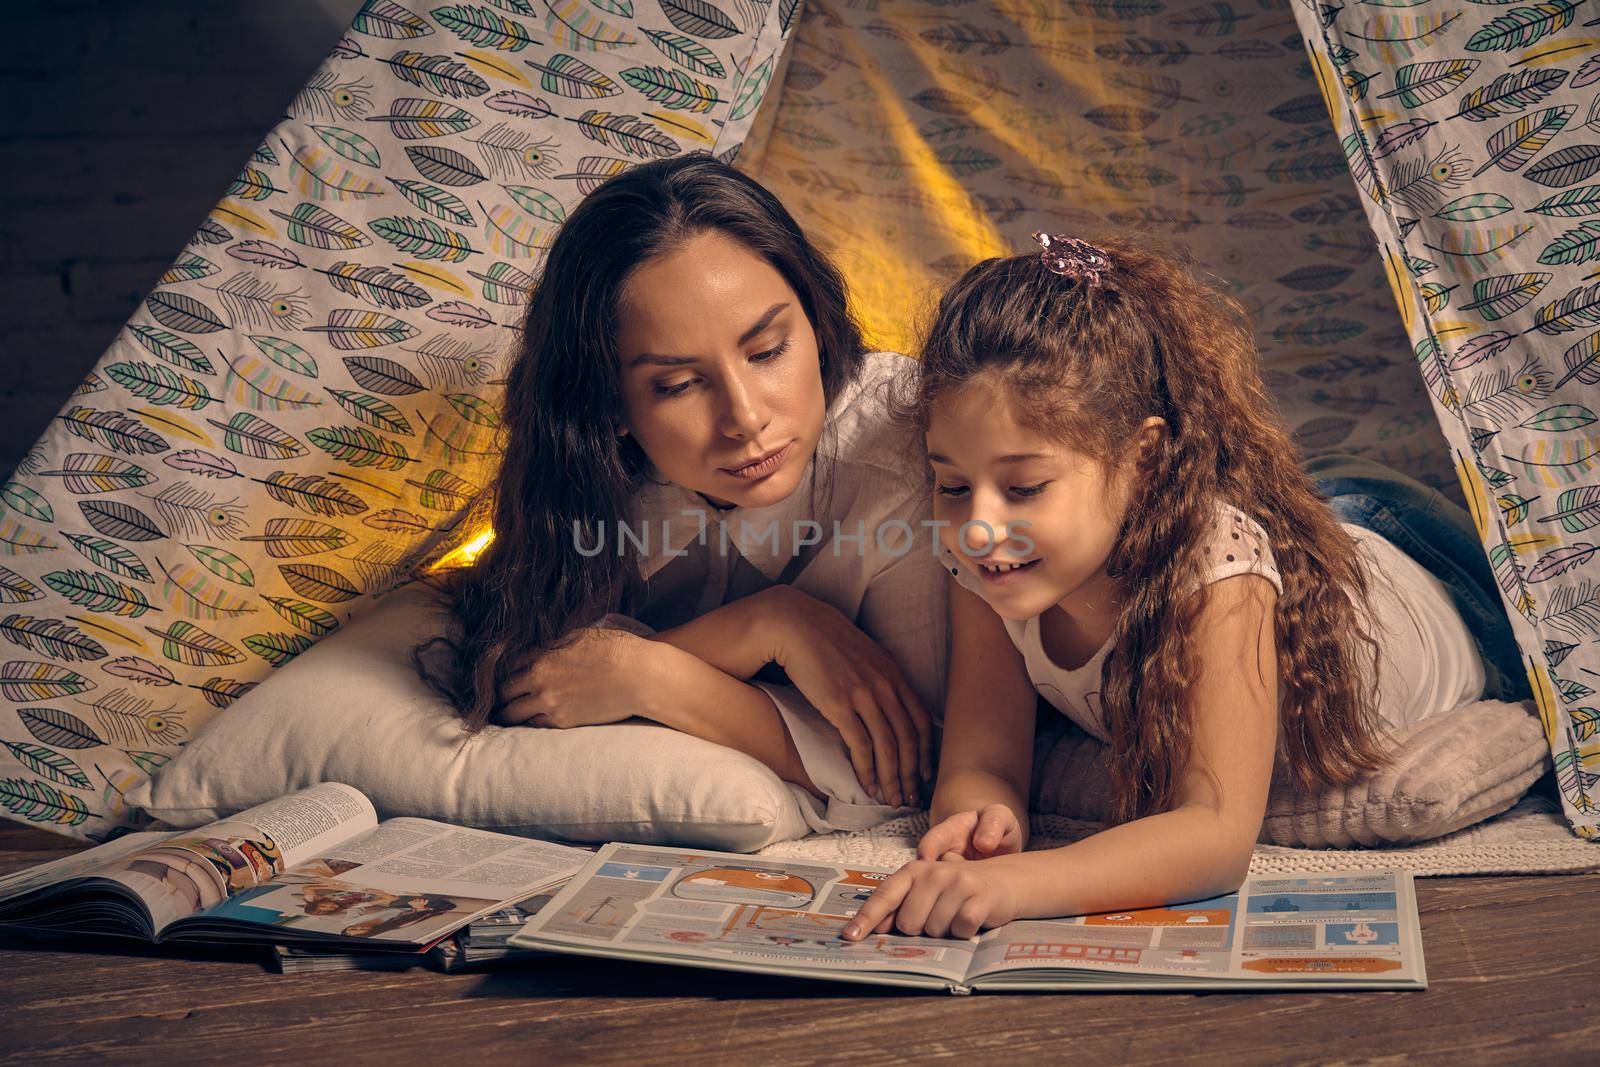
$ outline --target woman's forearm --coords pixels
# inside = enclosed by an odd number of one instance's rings
[[[769,613],[765,602],[767,591],[763,590],[719,607],[674,628],[653,634],[648,639],[676,647],[735,679],[745,679],[755,676],[771,659],[771,644],[765,619]]]
[[[685,650],[664,643],[656,660],[657,695],[646,715],[661,724],[750,755],[772,769],[784,781],[793,782],[825,801],[826,797],[810,779],[786,726],[769,695],[759,688],[730,675]]]
[[[1056,849],[996,857],[979,862],[1000,864],[1013,874],[1020,918],[1048,918],[1157,906],[1212,897],[1237,890],[1247,873],[1254,839],[1240,841],[1241,833],[1206,808],[1195,806],[1161,813],[1116,826],[1074,843]]]
[[[1001,803],[1010,808],[1016,815],[1021,832],[1022,847],[1026,848],[1029,832],[1029,811],[1027,799],[1012,783],[997,775],[979,770],[963,768],[939,775],[930,809],[929,826],[935,826],[945,819],[960,812],[981,810],[986,804]]]

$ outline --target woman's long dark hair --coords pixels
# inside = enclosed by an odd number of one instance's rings
[[[816,336],[827,405],[860,373],[864,348],[861,332],[848,307],[844,277],[806,237],[781,202],[757,182],[703,152],[635,166],[603,183],[576,208],[558,232],[525,312],[518,349],[506,383],[501,428],[503,453],[498,471],[474,513],[491,521],[494,537],[470,567],[430,573],[428,581],[447,594],[460,635],[435,638],[413,649],[412,662],[431,686],[454,702],[471,731],[490,722],[503,682],[538,656],[569,643],[574,631],[625,605],[639,588],[638,558],[631,554],[577,552],[573,530],[581,527],[587,544],[628,517],[629,499],[652,467],[632,435],[615,435],[622,414],[617,312],[618,296],[635,269],[698,235],[713,232],[732,238],[773,266],[795,292]]]
[[[1301,787],[1345,782],[1387,762],[1373,688],[1361,669],[1364,650],[1378,663],[1381,654],[1367,627],[1369,583],[1353,542],[1299,468],[1298,453],[1261,381],[1253,332],[1241,305],[1196,278],[1189,250],[1143,235],[1094,239],[1112,262],[1096,288],[1051,272],[1035,253],[977,263],[942,296],[922,353],[916,394],[897,403],[898,413],[924,428],[937,398],[981,377],[1003,383],[1021,421],[1114,469],[1146,416],[1161,415],[1168,430],[1128,509],[1107,569],[1131,587],[1101,672],[1101,697],[1110,749],[1115,817],[1122,821],[1172,806],[1191,750],[1195,716],[1190,694],[1197,669],[1192,645],[1204,544],[1218,500],[1231,503],[1262,524],[1284,586],[1274,610],[1283,770]]]

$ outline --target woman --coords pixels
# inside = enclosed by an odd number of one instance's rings
[[[447,915],[456,909],[456,902],[452,897],[429,894],[418,894],[408,897],[396,897],[389,907],[375,910],[395,910],[394,914],[381,917],[372,916],[345,927],[341,932],[346,937],[379,938],[437,917]]]
[[[461,631],[439,664],[428,641],[413,656],[426,678],[455,701],[470,729],[492,721],[566,728],[643,717],[748,753],[817,800],[914,806],[932,774],[933,725],[926,708],[942,705],[946,588],[930,534],[931,501],[920,440],[888,418],[886,388],[912,361],[891,353],[866,353],[838,271],[808,242],[783,206],[757,183],[704,153],[637,166],[596,189],[559,231],[528,306],[503,405],[504,456],[488,498],[494,538],[472,566],[440,576]],[[812,804],[807,820],[818,829],[885,816]],[[788,685],[757,677],[770,662],[786,673]],[[841,740],[860,784],[842,780]]]

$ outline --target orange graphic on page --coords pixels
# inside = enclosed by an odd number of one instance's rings
[[[782,872],[773,872],[756,869],[727,866],[704,869],[690,873],[678,881],[673,887],[672,894],[683,899],[778,906],[797,907],[812,903],[815,891],[811,883],[802,878]]]
[[[1085,917],[1085,925],[1094,926],[1228,926],[1231,921],[1231,912],[1226,909],[1184,909],[1150,908],[1093,915]]]
[[[1245,970],[1264,973],[1359,973],[1372,974],[1397,970],[1402,966],[1400,960],[1368,957],[1335,958],[1331,957],[1274,957],[1247,961],[1242,964]]]

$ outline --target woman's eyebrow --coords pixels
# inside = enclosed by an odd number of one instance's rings
[[[780,312],[789,306],[787,302],[780,302],[773,305],[762,315],[760,319],[740,336],[738,343],[742,345],[746,343],[762,332]]]
[[[772,321],[778,314],[789,306],[789,302],[779,302],[768,308],[759,319],[740,336],[737,343],[741,345],[746,344],[770,325]],[[649,352],[644,352],[630,360],[627,366],[630,368],[647,362],[670,366],[693,362],[696,357],[653,354]]]

